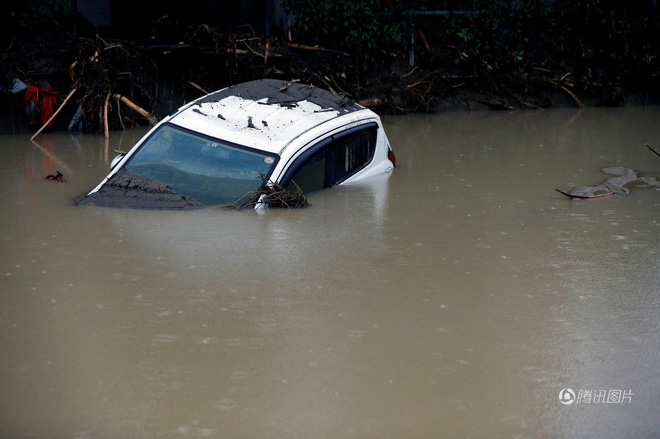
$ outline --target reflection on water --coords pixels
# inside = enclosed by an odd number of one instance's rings
[[[144,132],[116,133],[107,145],[100,136],[43,135],[35,146],[24,136],[2,137],[0,252],[0,403],[0,435],[7,437],[494,437],[653,437],[660,429],[655,409],[660,405],[659,350],[660,273],[659,190],[633,187],[629,195],[616,195],[594,200],[570,200],[552,190],[602,182],[602,167],[629,166],[643,176],[660,176],[660,160],[644,147],[660,143],[659,108],[635,109],[501,113],[471,113],[385,118],[386,130],[399,160],[394,174],[366,185],[339,187],[309,196],[312,207],[303,210],[158,212],[75,207],[72,200],[95,186],[106,173],[114,150],[127,150]],[[561,404],[557,395],[563,389],[632,391],[630,402]],[[42,179],[59,169],[67,176],[66,185]]]

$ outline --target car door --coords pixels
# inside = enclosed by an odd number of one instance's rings
[[[305,194],[337,185],[364,169],[372,160],[375,154],[378,131],[378,123],[370,123],[346,130],[324,139],[311,146],[298,157],[287,170],[280,182],[282,186],[290,188],[299,187]]]

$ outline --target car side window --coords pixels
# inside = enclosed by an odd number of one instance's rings
[[[301,163],[294,163],[291,168],[290,176],[286,175],[281,182],[288,187],[300,187],[303,192],[307,193],[333,186],[342,182],[366,166],[372,159],[375,152],[378,128],[376,123],[350,130],[332,136],[330,141],[325,140],[322,147],[311,156],[303,158]]]
[[[323,149],[310,158],[296,173],[292,178],[288,187],[293,188],[297,185],[304,193],[308,193],[325,188],[326,153],[325,149]]]

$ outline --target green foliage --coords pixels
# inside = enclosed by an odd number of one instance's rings
[[[17,16],[20,26],[28,30],[33,30],[43,28],[47,28],[56,29],[60,28],[75,15],[75,5],[74,0],[27,0],[17,5]]]
[[[556,6],[557,23],[554,34],[558,44],[550,53],[572,67],[584,91],[595,93],[611,90],[623,86],[628,88],[653,86],[652,82],[657,80],[660,67],[658,60],[659,45],[657,36],[660,14],[652,2],[632,1],[623,6],[622,2],[604,0],[595,4],[583,1],[575,2],[566,0]]]
[[[401,2],[394,0],[336,0],[324,2],[311,2],[307,0],[282,0],[282,4],[286,10],[296,18],[295,25],[296,38],[307,44],[319,45],[324,48],[345,52],[350,56],[350,66],[361,73],[391,57],[403,48],[402,24],[394,22],[391,18],[401,7]],[[348,66],[340,72],[345,74]]]
[[[426,56],[429,67],[441,65],[455,74],[480,78],[483,83],[524,85],[544,71],[547,79],[554,73],[558,77],[570,72],[579,91],[590,94],[607,93],[620,87],[658,87],[657,80],[660,73],[660,44],[656,34],[660,28],[660,11],[651,2],[635,1],[622,6],[622,2],[611,0],[592,1],[556,0],[479,0],[472,3],[466,13],[445,15],[442,19],[433,18],[419,24],[432,34],[428,36],[439,48],[432,57]],[[424,51],[418,48],[419,58],[425,56]]]
[[[480,84],[523,86],[537,80],[555,80],[570,72],[576,91],[592,95],[608,93],[620,87],[660,87],[657,82],[660,75],[660,10],[651,1],[589,0],[409,0],[404,2],[389,0],[334,0],[323,2],[310,2],[306,0],[281,0],[288,12],[296,17],[296,38],[300,41],[350,53],[350,66],[356,74],[376,69],[393,60],[407,60],[411,40],[416,36],[414,50],[417,64],[434,71],[444,71],[446,76],[473,78]],[[436,11],[436,14],[410,14],[419,10]],[[349,67],[345,65],[339,71],[346,73]]]

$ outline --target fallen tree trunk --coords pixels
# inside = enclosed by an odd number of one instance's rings
[[[292,48],[297,49],[311,51],[324,52],[337,54],[345,56],[351,56],[347,52],[330,49],[327,49],[322,47],[305,45],[296,43],[288,43],[287,45]]]
[[[152,127],[158,123],[158,119],[153,115],[135,104],[127,98],[119,94],[115,94],[113,97],[119,100],[131,109],[135,111],[148,120]]]
[[[105,100],[103,109],[103,113],[104,135],[107,140],[109,137],[108,110],[110,94],[111,93],[108,93]]]

